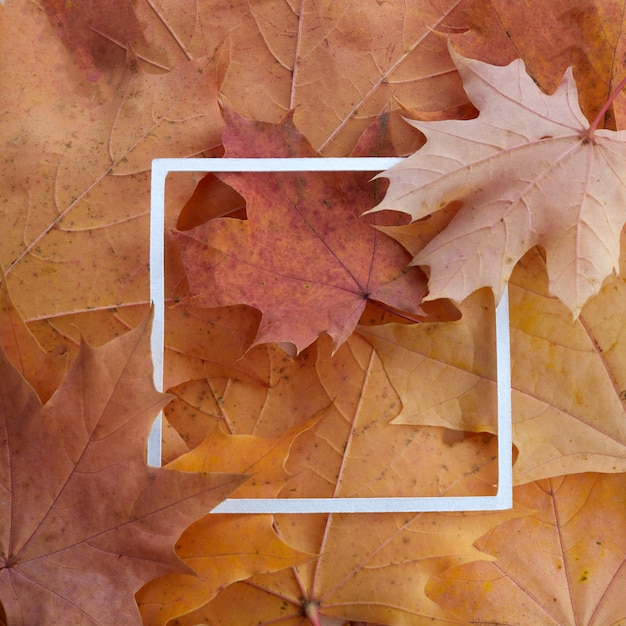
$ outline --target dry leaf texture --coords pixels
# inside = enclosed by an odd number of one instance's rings
[[[176,235],[190,286],[190,293],[183,303],[189,306],[216,306],[246,304],[261,310],[264,314],[254,343],[291,342],[300,351],[315,340],[321,332],[327,332],[337,346],[344,342],[355,327],[368,299],[377,300],[414,314],[420,312],[419,304],[424,288],[424,277],[417,268],[407,270],[408,257],[403,249],[389,237],[376,231],[358,217],[363,208],[372,204],[375,188],[368,184],[368,173],[350,172],[346,173],[279,173],[229,174],[220,176],[246,198],[248,220],[220,218]],[[287,118],[281,126],[248,121],[233,112],[226,112],[226,129],[223,137],[227,157],[312,157],[319,156]]]
[[[383,174],[391,181],[385,200],[373,210],[392,209],[408,213],[415,221],[459,200],[464,205],[447,228],[414,257],[413,264],[430,266],[429,298],[449,297],[459,302],[481,286],[491,286],[498,300],[516,263],[532,247],[539,244],[546,252],[551,294],[560,298],[577,317],[585,301],[598,291],[605,277],[618,270],[621,230],[626,218],[622,210],[626,200],[626,185],[623,176],[626,166],[626,131],[597,130],[589,134],[590,125],[579,108],[576,86],[569,70],[553,95],[544,94],[526,73],[521,59],[501,68],[460,56],[451,47],[451,53],[462,76],[467,94],[480,113],[476,120],[411,123],[427,135],[427,144],[409,159]]]
[[[208,515],[190,526],[176,542],[176,554],[196,572],[197,576],[173,574],[151,581],[136,595],[145,624],[165,624],[170,620],[203,606],[211,600],[219,590],[236,581],[247,579],[253,575],[275,571],[310,560],[312,556],[292,548],[281,540],[273,528],[273,515]],[[291,446],[298,435],[312,426],[314,419],[275,438],[262,438],[249,435],[227,435],[218,427],[198,446],[169,464],[168,468],[186,471],[219,472],[226,466],[230,472],[239,471],[250,476],[247,482],[230,494],[231,498],[275,497],[289,478],[284,466]]]
[[[625,624],[624,594],[626,586],[625,564],[626,486],[623,475],[582,474],[536,482],[515,489],[515,500],[536,511],[525,518],[510,521],[496,527],[475,543],[479,549],[498,558],[492,562],[483,561],[454,568],[442,576],[437,574],[427,585],[427,594],[460,617],[473,623],[551,626],[600,626]]]
[[[466,32],[450,36],[456,49],[466,57],[476,58],[495,65],[505,65],[517,58],[523,58],[528,73],[545,92],[550,93],[558,86],[566,69],[571,66],[579,89],[581,109],[588,119],[593,119],[626,73],[626,16],[623,0],[527,0],[522,3],[513,3],[506,0],[474,0],[468,8],[467,18],[471,28]],[[626,120],[626,92],[616,97],[612,110],[606,111],[604,127],[624,129]]]
[[[105,626],[137,624],[138,611],[133,594],[150,577],[187,569],[174,553],[172,544],[185,527],[219,502],[241,483],[242,477],[235,474],[185,473],[146,467],[145,460],[147,434],[158,409],[164,405],[167,397],[156,392],[152,383],[148,320],[142,326],[97,350],[83,343],[78,357],[65,380],[45,405],[1,353],[0,395],[3,403],[0,415],[0,595],[8,621],[13,626],[40,624]]]
[[[513,441],[518,453],[513,469],[516,484],[573,472],[592,471],[617,472],[626,470],[626,438],[624,398],[626,379],[622,356],[626,340],[620,316],[606,313],[612,309],[621,310],[625,297],[625,282],[614,277],[584,309],[578,320],[573,320],[565,306],[547,294],[545,262],[535,250],[527,254],[514,270],[509,288],[512,364],[512,413]],[[394,422],[406,424],[429,424],[464,430],[495,432],[495,342],[493,338],[493,300],[485,289],[464,300],[461,306],[463,318],[456,322],[414,325],[390,325],[358,329],[374,345],[402,402],[403,410]]]

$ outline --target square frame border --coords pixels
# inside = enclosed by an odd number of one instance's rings
[[[512,508],[512,445],[510,341],[508,290],[506,290],[496,308],[496,358],[498,425],[498,488],[495,496],[459,496],[340,498],[289,498],[227,499],[214,508],[210,513],[256,514],[307,513],[457,512],[503,510]],[[151,343],[154,372],[154,384],[158,391],[163,391],[165,291],[164,284],[164,240],[165,188],[167,175],[171,172],[341,172],[358,171],[381,172],[401,162],[402,158],[360,157],[320,158],[165,158],[152,160],[150,210],[150,297],[154,310]],[[148,439],[147,461],[150,466],[161,467],[162,412],[154,423]]]

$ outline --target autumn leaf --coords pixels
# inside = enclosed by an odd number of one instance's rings
[[[461,0],[445,0],[413,4],[394,0],[381,4],[375,0],[358,0],[349,4],[304,2],[296,7],[274,0],[263,3],[229,3],[227,8],[216,2],[201,3],[200,16],[227,36],[221,49],[220,68],[220,92],[226,102],[242,116],[260,121],[279,123],[289,111],[294,111],[294,124],[323,156],[345,156],[351,153],[360,135],[381,113],[388,113],[401,155],[416,149],[422,137],[402,129],[400,111],[410,109],[436,113],[461,110],[467,103],[457,72],[447,52],[441,33],[463,32],[467,27],[467,3]]]
[[[222,377],[254,381],[261,384],[267,384],[266,376],[263,372],[263,357],[262,350],[242,358],[254,338],[259,322],[260,316],[259,312],[244,306],[213,309],[168,307],[165,316],[165,327],[164,388],[169,389],[198,379]]]
[[[419,145],[419,133],[406,129],[396,112],[419,102],[428,110],[461,106],[466,102],[458,75],[441,40],[431,29],[458,31],[465,25],[463,5],[456,0],[418,9],[396,2],[381,7],[358,2],[339,15],[331,7],[306,9],[296,20],[302,27],[285,39],[280,28],[270,33],[258,7],[205,1],[191,8],[179,3],[132,3],[108,14],[111,21],[95,23],[114,1],[99,8],[67,5],[50,1],[43,7],[12,2],[3,5],[1,70],[5,79],[0,101],[8,123],[2,126],[2,141],[8,154],[1,167],[7,190],[0,219],[3,236],[2,260],[19,311],[46,350],[68,351],[74,358],[82,335],[97,346],[138,325],[149,305],[147,263],[150,160],[156,156],[220,156],[222,122],[216,103],[215,54],[220,57],[223,98],[239,105],[246,102],[265,111],[264,119],[280,120],[287,113],[292,86],[299,121],[307,134],[327,143],[333,154],[348,154],[364,128],[383,111],[398,151],[405,153]],[[190,340],[181,343],[183,316],[168,307],[166,330],[176,336],[172,346],[166,335],[172,385],[196,376],[203,369],[213,376],[220,365],[201,359],[201,340],[215,327],[211,319],[201,331],[199,322],[189,325],[199,332]],[[330,58],[335,76],[329,89],[339,97],[338,84],[342,87],[340,116],[325,108],[326,123],[305,113],[310,93],[317,91],[312,79],[323,66],[326,78]],[[406,46],[389,47],[372,61],[366,38],[354,38],[344,27],[367,23],[374,10],[378,20],[372,41],[391,43],[401,23]],[[175,301],[186,286],[169,233],[165,241],[167,302]],[[345,75],[348,67],[366,67],[379,74],[356,110]],[[68,37],[85,49],[95,42],[94,64],[106,66],[106,80],[89,83]],[[167,186],[168,202],[178,200],[199,181],[191,175],[184,181],[171,176]],[[297,71],[278,71],[273,54],[284,60],[291,49]],[[277,25],[283,18],[293,24],[294,13],[274,4],[270,10]],[[54,29],[49,19],[51,8],[65,20],[66,34]],[[250,72],[256,77],[242,93],[236,79]],[[175,225],[179,214],[166,212],[167,228]],[[128,47],[135,53],[138,67],[128,67]],[[330,16],[334,26],[321,33],[318,26]],[[360,76],[358,89],[363,89],[370,79],[367,71]],[[258,86],[265,93],[262,98],[250,91]],[[243,363],[242,375],[255,376]],[[190,356],[184,352],[191,345],[197,348]],[[133,32],[125,40],[124,28]],[[279,40],[288,47],[277,49]]]
[[[299,435],[291,446],[286,468],[293,476],[283,490],[283,497],[420,496],[420,490],[445,495],[462,477],[467,490],[462,495],[493,494],[497,475],[481,479],[480,468],[494,466],[496,439],[485,433],[460,437],[455,445],[441,446],[438,439],[446,440],[447,430],[457,428],[449,424],[440,424],[434,430],[417,428],[413,425],[392,425],[402,406],[378,353],[368,341],[354,333],[345,344],[332,355],[332,341],[326,336],[294,358],[277,351],[269,375],[270,384],[262,386],[251,381],[227,380],[218,379],[189,383],[174,390],[178,397],[166,409],[167,418],[182,435],[189,436],[188,443],[199,457],[217,463],[220,458],[234,458],[225,442],[223,453],[208,453],[210,443],[218,426],[235,433],[251,433],[271,440],[302,428],[313,415],[323,413],[323,417]],[[423,381],[412,381],[425,397],[432,388],[432,381],[426,376]],[[433,469],[417,476],[413,464]],[[254,471],[231,462],[231,468],[247,473]],[[263,440],[258,449],[265,450],[270,443]],[[477,476],[474,482],[469,479],[472,472]]]
[[[164,410],[167,419],[184,439],[189,449],[195,449],[218,427],[230,434],[243,434],[272,439],[281,436],[287,431],[301,425],[332,402],[332,398],[325,391],[315,366],[317,355],[317,342],[302,352],[297,358],[293,358],[273,343],[256,347],[245,356],[256,364],[264,383],[237,376],[231,378],[215,377],[190,381],[168,390],[174,397]]]
[[[311,556],[288,545],[275,532],[273,515],[207,515],[185,531],[177,543],[177,554],[200,575],[171,574],[153,581],[140,590],[137,597],[144,624],[148,625],[163,624],[203,607],[223,588],[234,582],[246,579],[254,575],[271,572],[295,565],[309,560]]]
[[[497,480],[495,438],[486,433],[473,437],[462,437],[454,444],[448,444],[444,428],[419,428],[391,423],[402,407],[377,353],[369,342],[356,334],[332,357],[329,342],[319,342],[315,368],[326,396],[333,399],[332,407],[315,426],[301,435],[294,444],[286,467],[295,475],[283,492],[290,497],[375,497],[441,495],[493,495]],[[429,468],[430,471],[416,472],[415,467]],[[424,381],[423,389],[429,388],[428,381]]]
[[[47,401],[62,381],[66,373],[67,361],[66,355],[61,351],[54,353],[45,352],[30,332],[14,305],[10,295],[5,277],[3,275],[0,287],[0,345],[7,359],[34,389],[43,403]]]
[[[418,624],[423,619],[435,624],[462,623],[439,609],[424,596],[423,589],[429,577],[436,572],[442,572],[453,562],[464,562],[477,554],[470,544],[482,528],[492,528],[495,519],[489,514],[426,514],[340,514],[295,516],[281,515],[277,517],[279,535],[289,544],[320,555],[309,563],[271,574],[257,576],[226,588],[206,607],[178,619],[178,624],[188,626],[194,624],[235,624],[246,625],[269,624],[279,620],[289,626],[320,623],[324,618],[374,622],[386,624]],[[508,517],[520,514],[508,511],[496,515]]]
[[[280,497],[329,497],[493,494],[497,477],[495,437],[483,434],[446,441],[447,429],[389,425],[400,406],[375,351],[364,338],[354,335],[332,355],[331,338],[323,337],[296,358],[277,361],[270,388],[256,385],[259,400],[252,394],[254,383],[247,381],[229,383],[218,404],[224,416],[215,415],[214,421],[227,424],[234,407],[242,407],[244,416],[260,407],[256,420],[242,419],[235,424],[265,430],[290,424],[292,410],[303,412],[305,406],[332,401],[319,420],[293,441],[286,468],[294,475],[281,491]],[[205,607],[180,618],[174,623],[187,624],[207,623],[242,624],[269,623],[280,616],[289,624],[304,623],[303,611],[308,603],[320,616],[391,623],[412,623],[416,616],[443,617],[429,601],[424,601],[421,589],[429,572],[472,553],[470,537],[486,521],[480,516],[460,516],[388,515],[277,516],[279,536],[288,544],[310,554],[321,554],[312,561],[273,574],[257,576],[222,591]],[[200,384],[192,386],[184,397],[209,412],[214,410],[209,393],[199,399]],[[444,547],[461,526],[467,530],[455,545]],[[253,605],[232,602],[232,597],[249,598]],[[373,594],[374,587],[384,589],[385,593]],[[203,451],[198,456],[211,458]]]
[[[597,120],[590,125],[580,111],[573,77],[569,70],[553,95],[543,94],[525,72],[522,61],[515,61],[503,68],[461,57],[450,48],[469,96],[480,112],[478,119],[462,121],[410,122],[428,136],[426,146],[404,162],[382,174],[391,180],[386,198],[373,210],[392,209],[408,213],[416,221],[458,200],[464,205],[443,233],[436,237],[413,259],[412,264],[430,266],[429,298],[449,297],[459,302],[479,287],[491,286],[498,301],[516,263],[532,247],[539,244],[546,252],[551,294],[560,298],[577,317],[584,303],[598,291],[605,277],[618,269],[621,230],[625,220],[620,208],[626,201],[626,189],[622,174],[626,165],[626,133],[596,129]]]
[[[626,294],[626,282],[620,277],[611,278],[598,295],[585,306],[578,320],[573,320],[563,303],[548,296],[545,262],[537,251],[530,251],[519,263],[512,275],[509,290],[512,373],[512,416],[513,442],[518,452],[513,469],[514,482],[518,484],[573,472],[591,471],[620,472],[625,470],[626,445],[624,395],[626,384],[623,361],[624,334],[620,317],[606,312],[623,310]],[[463,430],[496,432],[495,345],[493,334],[493,299],[485,289],[469,296],[460,306],[463,316],[455,322],[408,326],[394,324],[378,327],[360,327],[358,332],[375,346],[391,382],[402,402],[402,411],[394,421],[401,424],[427,424]]]
[[[80,347],[82,336],[94,347],[137,326],[149,309],[147,258],[150,160],[170,156],[220,156],[223,124],[216,99],[250,120],[248,141],[289,114],[313,156],[361,154],[405,155],[435,138],[428,123],[405,124],[400,115],[428,122],[453,118],[458,128],[488,119],[484,109],[474,122],[459,122],[473,112],[445,43],[448,35],[461,54],[500,66],[521,57],[531,78],[548,94],[558,87],[567,66],[574,65],[581,109],[589,121],[599,113],[624,74],[624,0],[527,0],[522,4],[495,0],[418,2],[358,0],[349,3],[192,1],[71,3],[6,1],[0,7],[2,93],[0,255],[15,305],[45,350],[38,349],[7,300],[0,305],[0,339],[13,364],[41,398],[14,373],[9,377],[35,413],[54,417],[79,405],[75,370],[61,383],[65,359],[76,368],[100,354],[111,368],[115,350]],[[398,317],[360,296],[361,324],[339,347],[320,329],[294,359],[274,343],[251,346],[264,311],[243,305],[207,309],[172,305],[189,291],[173,232],[226,222],[252,225],[249,239],[264,238],[255,207],[217,178],[188,172],[169,176],[166,188],[166,341],[165,384],[177,396],[165,409],[164,459],[212,455],[247,432],[247,446],[229,446],[228,471],[260,470],[259,464],[234,465],[255,450],[269,461],[262,488],[285,497],[303,495],[492,494],[497,483],[491,299],[486,288],[458,301],[463,317],[445,300],[436,300],[421,321],[457,320],[451,324],[378,326]],[[109,624],[139,619],[131,595],[149,578],[179,568],[152,597],[151,609],[191,610],[222,589],[208,605],[179,620],[187,624],[244,624],[280,620],[284,624],[382,624],[465,623],[476,618],[446,596],[424,595],[429,581],[456,589],[447,569],[479,559],[504,567],[524,560],[530,544],[521,540],[502,563],[472,544],[489,529],[495,537],[512,526],[498,526],[529,506],[540,512],[519,522],[519,528],[551,513],[541,498],[526,497],[536,484],[516,489],[517,511],[479,515],[329,515],[280,517],[205,515],[209,506],[172,524],[173,507],[150,518],[164,527],[139,536],[163,548],[151,570],[135,575],[137,540],[124,538],[109,579],[85,573],[93,552],[68,564],[109,600],[125,594],[134,613],[110,615]],[[516,482],[583,470],[624,470],[625,335],[626,281],[611,275],[573,321],[565,305],[550,297],[541,253],[535,247],[521,258],[510,277],[515,463]],[[589,487],[584,477],[550,478],[557,509],[563,483],[573,493],[591,495],[576,529],[582,562],[606,559],[581,528],[619,532],[623,489],[617,478],[597,477],[603,488]],[[93,474],[80,474],[94,491],[93,513],[67,521],[74,510],[65,500],[53,511],[74,535],[127,501],[106,482],[103,496]],[[403,225],[409,216],[385,211],[357,221],[382,228],[408,249],[414,231]],[[460,221],[469,205],[462,197],[419,223],[422,250],[457,210]],[[62,458],[52,419],[42,434],[24,420],[46,468],[53,458]],[[579,153],[603,150],[608,137],[569,111],[573,141],[592,133],[597,145],[579,145]],[[383,179],[372,185],[354,176],[352,184],[367,191],[354,207],[355,216],[379,202]],[[594,127],[623,128],[625,95],[619,94]],[[132,458],[143,461],[145,427],[104,456],[116,459],[134,445]],[[605,606],[622,603],[602,578],[607,602],[582,601],[597,608],[598,625],[616,620]],[[72,571],[58,566],[59,551],[41,568],[49,585]],[[178,553],[204,577],[193,576],[172,551],[178,531],[203,514],[180,538]],[[349,257],[362,230],[343,221]],[[134,390],[118,400],[119,418],[136,406]],[[314,175],[309,200],[322,198],[324,175]],[[296,437],[293,433],[324,406],[328,409],[319,421]],[[87,395],[100,393],[102,374],[80,387]],[[418,304],[424,285],[396,295]],[[310,562],[274,572],[306,553],[318,555]],[[617,266],[607,251],[598,283]],[[291,264],[300,246],[292,238],[283,244]],[[84,432],[77,425],[65,445],[70,452]],[[524,625],[519,602],[508,621]],[[567,593],[584,582],[553,594],[567,608]],[[519,118],[494,102],[506,115],[504,130]],[[545,215],[560,217],[564,208],[555,203]],[[432,285],[444,264],[432,262]],[[147,475],[129,473],[142,489]],[[563,196],[558,188],[546,186],[546,196]],[[263,145],[257,156],[280,156]],[[207,206],[216,190],[227,197]],[[38,472],[36,486],[55,472]],[[45,516],[35,498],[31,514]],[[17,573],[0,568],[0,580]],[[623,159],[613,168],[622,180]],[[25,623],[50,622],[25,615]],[[606,249],[600,242],[587,260]],[[570,524],[557,527],[566,538]],[[318,264],[312,253],[306,270]]]
[[[419,302],[424,289],[422,272],[405,270],[408,259],[404,250],[386,235],[377,232],[358,217],[361,209],[372,203],[372,189],[367,183],[368,175],[358,172],[322,174],[318,173],[257,173],[252,175],[224,174],[220,176],[247,199],[247,221],[225,218],[213,220],[190,231],[176,233],[191,291],[182,305],[213,307],[244,303],[262,311],[263,315],[254,344],[269,342],[291,342],[300,351],[315,340],[321,332],[328,332],[337,347],[346,340],[358,321],[368,299],[419,315]],[[226,128],[223,139],[227,157],[287,156],[312,157],[319,156],[297,131],[289,118],[281,125],[276,126],[245,120],[233,112],[226,112]]]
[[[51,24],[57,31],[64,44],[72,53],[88,80],[94,82],[98,80],[107,66],[115,63],[115,57],[120,48],[125,51],[129,61],[135,54],[132,48],[139,44],[146,44],[142,29],[132,4],[124,0],[108,0],[96,4],[59,2],[59,0],[44,0],[42,5]]]
[[[16,626],[35,624],[137,624],[138,612],[132,593],[151,577],[173,571],[185,571],[185,566],[174,556],[173,543],[185,527],[226,497],[244,478],[237,474],[185,473],[146,467],[145,460],[147,436],[156,413],[167,399],[153,388],[148,319],[140,327],[97,350],[83,343],[80,353],[63,383],[45,405],[1,353],[2,437],[2,479],[0,595],[9,623]]]
[[[2,5],[2,51],[0,61],[4,87],[0,99],[4,120],[0,135],[5,157],[0,164],[3,187],[1,219],[2,245],[0,255],[15,304],[32,331],[48,351],[58,347],[76,355],[82,334],[94,345],[100,345],[138,325],[149,310],[149,275],[148,271],[150,166],[154,156],[212,156],[221,143],[222,121],[217,104],[217,88],[213,63],[208,55],[191,58],[182,53],[173,33],[167,9],[159,17],[144,3],[127,3],[129,10],[136,11],[152,47],[140,65],[151,65],[152,71],[126,71],[123,59],[126,52],[113,42],[101,39],[123,57],[120,72],[109,66],[106,80],[89,83],[38,5],[9,2]],[[73,8],[58,3],[63,10],[81,12],[89,10],[80,2]],[[182,185],[172,180],[170,194]],[[165,53],[168,61],[163,67],[161,52]],[[171,274],[174,284],[180,279]]]
[[[234,582],[248,578],[253,575],[282,569],[305,562],[314,556],[297,550],[283,542],[276,533],[273,515],[245,515],[211,514],[192,524],[176,542],[176,554],[196,572],[197,576],[171,574],[153,581],[144,586],[137,595],[144,624],[166,624],[173,619],[205,605],[223,588]],[[208,434],[200,445],[168,464],[167,469],[200,472],[219,472],[226,468],[231,472],[239,472],[250,476],[248,480],[230,494],[230,498],[274,498],[291,478],[284,466],[294,440],[313,425],[320,416],[315,416],[310,420],[273,438],[262,438],[249,435],[231,435],[224,433],[216,423],[214,431]]]
[[[566,69],[572,66],[578,89],[581,108],[587,119],[593,119],[626,73],[623,2],[608,0],[551,0],[528,0],[523,3],[512,3],[505,0],[475,0],[468,8],[469,29],[464,33],[450,35],[455,49],[463,55],[496,65],[505,65],[517,58],[522,58],[529,74],[545,92],[552,93],[558,86]],[[626,121],[626,96],[621,94],[616,97],[612,111],[606,111],[604,127],[622,129]]]
[[[389,324],[381,326],[359,327],[357,332],[373,345],[395,390],[401,399],[402,409],[394,421],[398,423],[437,426],[459,430],[496,432],[497,426],[495,323],[493,296],[484,288],[469,297],[459,306],[462,316],[458,321],[412,325]]]
[[[425,588],[428,596],[462,619],[480,623],[532,624],[551,626],[623,624],[626,616],[623,599],[626,582],[624,575],[625,475],[576,474],[528,484],[515,489],[514,500],[536,511],[526,517],[506,522],[485,534],[475,545],[482,551],[497,558],[494,562],[482,561],[463,565],[434,576]]]

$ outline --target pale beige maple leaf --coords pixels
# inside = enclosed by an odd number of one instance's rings
[[[576,85],[570,68],[554,94],[544,94],[527,74],[521,59],[501,67],[462,57],[450,45],[450,52],[462,77],[467,95],[480,112],[476,119],[427,122],[409,121],[428,137],[424,147],[403,162],[382,174],[391,181],[385,200],[370,211],[390,209],[408,213],[416,221],[458,200],[464,204],[449,226],[416,255],[411,264],[430,267],[429,299],[448,297],[459,302],[479,287],[491,286],[498,300],[517,261],[536,244],[546,251],[550,290],[577,316],[584,303],[598,291],[605,277],[619,269],[620,235],[626,216],[626,131],[595,130],[596,121],[590,124],[580,110]]]

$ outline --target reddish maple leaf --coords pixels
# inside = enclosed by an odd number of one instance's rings
[[[46,624],[94,626],[138,624],[140,616],[133,595],[142,584],[156,576],[175,571],[190,571],[174,554],[173,543],[186,526],[212,508],[242,482],[241,475],[175,472],[145,466],[145,442],[155,413],[166,401],[166,396],[155,391],[152,380],[148,325],[147,321],[133,331],[96,350],[83,343],[79,355],[67,377],[45,405],[0,350],[0,597],[10,626]]]
[[[626,131],[595,130],[601,115],[590,125],[581,112],[578,102],[576,86],[570,69],[553,95],[543,93],[525,71],[521,59],[501,68],[461,56],[449,47],[461,75],[468,95],[480,112],[478,118],[466,121],[409,122],[427,134],[427,144],[410,158],[383,174],[392,181],[385,200],[371,211],[391,209],[409,213],[415,221],[459,200],[464,204],[448,227],[415,256],[413,264],[430,266],[429,299],[448,297],[460,301],[483,285],[492,287],[498,299],[517,261],[535,244],[545,248],[551,294],[559,297],[576,316],[585,302],[598,291],[605,276],[619,269],[620,234],[626,218],[622,209],[626,202]]]
[[[248,220],[222,218],[210,221],[189,231],[176,233],[190,287],[190,293],[183,303],[189,306],[212,307],[244,303],[261,310],[263,314],[255,344],[270,342],[291,342],[300,350],[313,342],[320,333],[327,332],[337,346],[347,339],[354,328],[368,300],[380,301],[398,309],[420,314],[419,303],[424,292],[424,279],[421,271],[405,269],[409,258],[399,244],[361,220],[358,215],[375,201],[368,173],[291,173],[221,174],[221,178],[234,187],[247,201]],[[227,157],[315,157],[319,155],[296,129],[289,115],[280,126],[246,120],[227,110],[224,140]]]

